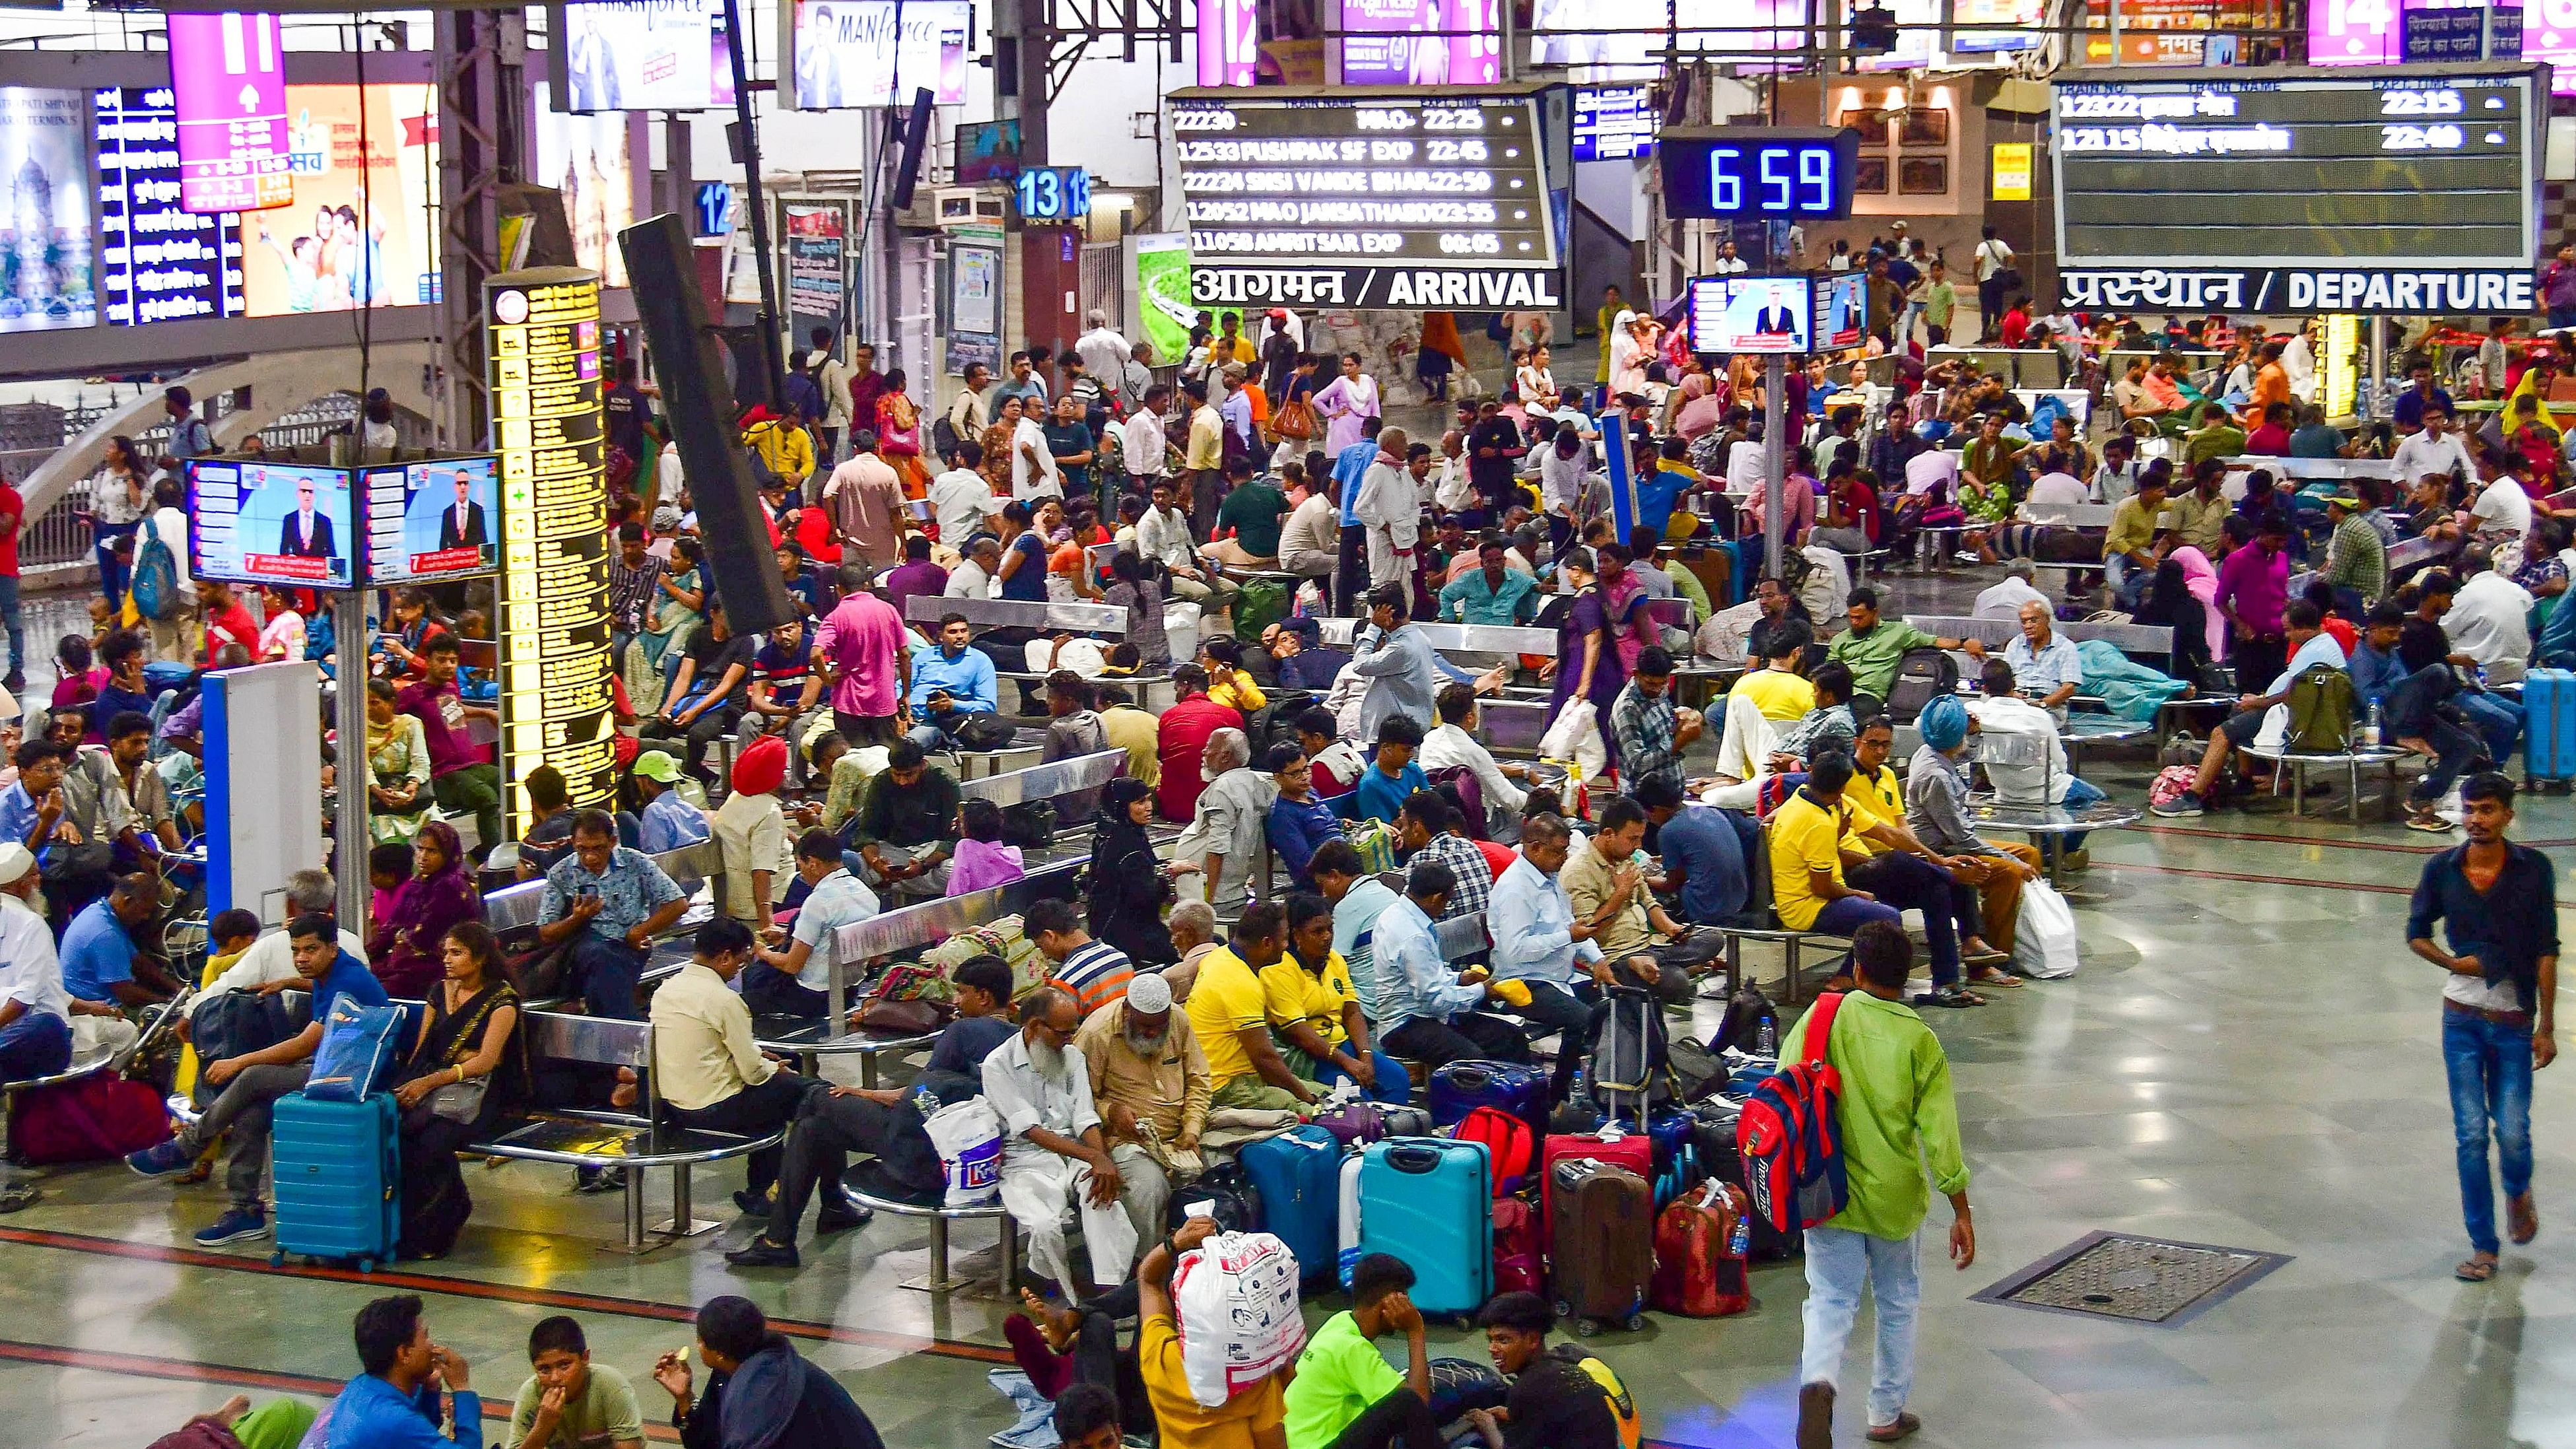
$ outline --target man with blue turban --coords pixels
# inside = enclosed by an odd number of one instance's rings
[[[1908,827],[1921,842],[1951,858],[1954,876],[1978,889],[1985,941],[2000,951],[2011,952],[2022,884],[2038,877],[2039,852],[2026,844],[1988,842],[1969,825],[1966,804],[1968,790],[1967,737],[1971,718],[1965,705],[1957,696],[1944,694],[1928,702],[1916,720],[1922,743],[1909,765],[1906,794]]]

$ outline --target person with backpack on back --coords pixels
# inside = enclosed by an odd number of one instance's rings
[[[1912,1384],[1916,1311],[1920,1300],[1916,1235],[1927,1213],[1926,1174],[1953,1207],[1947,1252],[1959,1271],[1975,1262],[1976,1242],[1949,1064],[1940,1041],[1903,999],[1912,964],[1910,943],[1899,922],[1883,920],[1862,925],[1852,939],[1858,990],[1823,995],[1781,1040],[1781,1061],[1827,1061],[1839,1075],[1839,1095],[1831,1099],[1845,1198],[1830,1218],[1805,1228],[1806,1299],[1796,1449],[1829,1449],[1841,1358],[1857,1317],[1864,1281],[1876,1300],[1877,1335],[1866,1439],[1892,1443],[1919,1431],[1922,1421],[1905,1407]]]
[[[2253,745],[2276,705],[2288,711],[2284,743],[2291,747],[2339,751],[2349,746],[2353,713],[2353,694],[2342,647],[2321,630],[2322,616],[2316,605],[2300,599],[2287,605],[2282,616],[2291,654],[2286,668],[2272,681],[2264,694],[2240,696],[2236,713],[2212,731],[2207,748],[2188,789],[2164,801],[2151,803],[2150,812],[2164,818],[2200,817],[2232,749]]]

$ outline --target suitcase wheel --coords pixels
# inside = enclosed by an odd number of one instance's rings
[[[363,1274],[371,1273],[376,1265],[373,1257],[361,1257],[357,1263],[357,1270]]]
[[[1575,1330],[1578,1336],[1587,1338],[1595,1335],[1598,1330],[1594,1321],[1588,1318],[1578,1318],[1575,1322]]]
[[[284,1267],[286,1255],[283,1251],[273,1251],[268,1260],[269,1266],[274,1269]]]
[[[1632,1313],[1624,1321],[1623,1326],[1626,1331],[1633,1332],[1642,1331],[1645,1326],[1645,1319],[1642,1314]]]
[[[1557,1317],[1564,1318],[1570,1318],[1574,1315],[1570,1301],[1562,1299],[1557,1299],[1552,1306]]]

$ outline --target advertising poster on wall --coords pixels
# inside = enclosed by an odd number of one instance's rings
[[[564,108],[577,113],[624,110],[701,110],[714,105],[716,6],[709,0],[588,0],[556,9],[554,35],[561,49]]]
[[[536,88],[537,171],[533,181],[561,192],[578,265],[601,273],[609,287],[627,286],[625,261],[616,236],[635,222],[635,187],[629,119],[623,112],[565,115],[547,106],[549,86],[541,82]]]
[[[782,201],[787,308],[798,324],[792,335],[802,336],[808,320],[831,327],[836,335],[844,328],[848,311],[847,280],[848,209],[844,203],[825,201]]]
[[[1158,362],[1175,363],[1186,357],[1189,332],[1197,314],[1191,291],[1191,255],[1187,233],[1141,235],[1135,238],[1139,310],[1143,326],[1141,340],[1152,343]]]
[[[11,200],[0,222],[0,333],[95,326],[97,310],[93,260],[96,238],[82,93],[74,90],[0,87],[0,178],[6,178]]]
[[[787,46],[792,93],[785,103],[799,109],[845,109],[884,106],[918,88],[931,88],[938,104],[962,104],[965,99],[968,50],[975,16],[971,0],[904,0],[899,9],[896,0],[798,0],[793,6]]]
[[[975,363],[998,369],[1001,359],[1000,336],[1003,278],[1003,246],[998,227],[965,227],[956,229],[949,249],[948,333],[946,363],[949,374],[961,376]]]
[[[291,207],[246,218],[245,296],[251,317],[433,303],[439,290],[430,207],[436,189],[438,92],[429,84],[402,83],[366,86],[362,105],[359,86],[289,86],[288,94],[295,200]]]
[[[129,326],[170,320],[243,315],[240,217],[191,213],[182,208],[176,113],[170,87],[101,87],[92,94],[93,135],[99,170],[98,221],[101,266],[97,288],[108,325]]]
[[[243,212],[287,205],[292,199],[282,37],[277,16],[227,12],[174,14],[167,17],[171,77],[178,117],[178,146],[183,208],[198,213]]]
[[[1350,85],[1494,84],[1501,75],[1498,0],[1341,0],[1342,46],[1341,81]]]

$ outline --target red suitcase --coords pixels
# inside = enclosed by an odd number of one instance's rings
[[[1541,1208],[1543,1228],[1552,1220],[1556,1163],[1576,1159],[1596,1160],[1619,1166],[1651,1183],[1654,1173],[1652,1137],[1641,1132],[1631,1132],[1611,1141],[1596,1133],[1548,1135],[1543,1146],[1541,1168],[1542,1197]]]

